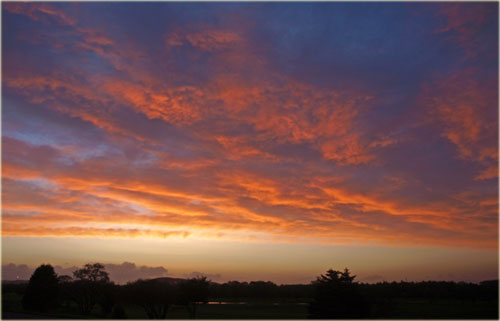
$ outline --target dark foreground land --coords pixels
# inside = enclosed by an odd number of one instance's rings
[[[416,299],[399,299],[386,303],[378,303],[373,306],[373,315],[367,318],[380,319],[394,318],[399,319],[498,319],[497,302],[493,301],[460,302],[455,300],[439,300],[431,303],[426,300]],[[292,302],[257,302],[234,303],[200,305],[196,319],[309,319],[307,304]],[[50,313],[27,314],[20,306],[16,307],[12,301],[9,306],[5,306],[1,319],[56,319],[60,318],[69,319],[104,319],[99,308],[95,308],[90,315],[85,316],[78,313],[76,305],[54,310]],[[140,307],[132,306],[124,306],[127,319],[148,319],[147,315]],[[173,306],[169,312],[166,319],[190,319],[189,313],[183,306]],[[7,309],[20,312],[6,312]],[[113,319],[109,315],[107,318]]]
[[[377,319],[385,319],[389,318],[404,319],[498,319],[498,300],[493,297],[447,298],[425,297],[421,295],[409,293],[400,297],[392,297],[380,291],[379,295],[369,297],[370,305],[370,311],[366,318]],[[311,295],[305,297],[271,298],[256,298],[255,295],[243,294],[238,298],[210,298],[207,303],[198,305],[195,318],[200,319],[305,319],[310,318],[309,306],[313,299]],[[73,302],[50,309],[45,312],[29,311],[22,308],[22,287],[27,285],[7,285],[2,288],[2,319],[89,319],[118,318],[110,313],[104,316],[102,307],[96,304],[88,315],[83,315],[79,310],[79,306]],[[124,315],[120,317],[131,319],[145,319],[149,318],[143,307],[131,303],[123,304]],[[167,319],[191,319],[192,315],[187,307],[183,305],[171,305],[166,316]],[[393,283],[403,289],[406,284],[409,288],[412,283]],[[377,285],[361,285],[368,289]],[[305,292],[313,290],[305,286]]]
[[[131,282],[124,285],[118,285],[111,282],[102,264],[88,264],[83,268],[74,272],[74,277],[56,275],[51,265],[43,265],[37,268],[28,282],[2,282],[2,319],[232,319],[429,319],[499,319],[498,286],[498,280],[485,281],[478,284],[459,282],[385,282],[374,284],[357,283],[347,268],[343,271],[329,270],[309,284],[287,285],[277,285],[271,282],[244,282],[232,281],[222,284],[211,282],[204,277],[188,279],[161,278]]]

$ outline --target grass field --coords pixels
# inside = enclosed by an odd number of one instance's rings
[[[383,301],[373,304],[371,310],[371,318],[385,319],[389,318],[396,319],[498,319],[498,303],[493,301],[466,301],[462,302],[457,300],[437,300],[433,302],[427,300],[397,299],[390,301]],[[270,301],[260,300],[262,301],[229,302],[200,305],[197,310],[197,319],[308,319],[308,306],[305,300],[294,300]],[[75,319],[103,319],[99,308],[95,307],[90,316],[79,315],[76,305],[69,305],[44,314],[36,313],[40,315],[51,316]],[[14,293],[6,293],[2,298],[2,311],[25,313],[21,305],[21,295]],[[130,305],[124,307],[128,319],[148,319],[142,307]],[[189,314],[185,306],[172,306],[166,319],[189,319]]]

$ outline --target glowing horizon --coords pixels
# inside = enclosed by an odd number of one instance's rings
[[[138,265],[173,267],[181,275],[211,266],[207,273],[238,277],[276,275],[281,269],[289,272],[284,281],[303,280],[327,269],[318,254],[331,248],[341,268],[351,263],[369,276],[362,259],[349,257],[347,248],[363,258],[375,248],[386,255],[387,265],[368,264],[375,272],[393,280],[406,270],[415,279],[444,272],[459,257],[481,257],[481,263],[457,269],[475,281],[498,273],[498,3],[489,3],[99,3],[33,3],[3,2],[2,143],[2,262],[6,263],[35,264],[50,261],[67,267],[109,255],[108,263],[134,262]],[[221,250],[244,261],[240,244],[247,244],[254,260],[265,246],[282,251],[284,264],[271,255],[262,255],[261,268],[236,264],[227,271],[228,262],[212,265],[209,260]],[[132,243],[153,248],[152,257],[164,255],[160,245],[176,244],[186,252],[167,261],[147,259]],[[405,265],[400,248],[424,261],[439,251],[443,266],[437,270],[430,262],[415,270]],[[32,259],[19,253],[28,246],[39,249]],[[75,246],[87,249],[78,255],[71,256]],[[124,246],[135,250],[126,258]],[[201,251],[194,244],[211,244]]]

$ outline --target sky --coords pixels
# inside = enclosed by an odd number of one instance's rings
[[[103,262],[117,283],[141,277],[206,275],[214,281],[243,280],[269,280],[279,283],[307,283],[328,269],[350,268],[359,281],[428,280],[479,281],[498,277],[498,3],[441,2],[319,3],[184,3],[150,2],[50,3],[2,2],[2,262],[4,279],[27,279],[37,265],[51,263],[59,274],[66,274],[88,262]]]

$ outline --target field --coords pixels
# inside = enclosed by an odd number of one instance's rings
[[[371,313],[371,318],[378,319],[491,319],[498,319],[498,303],[494,301],[476,300],[478,301],[438,300],[433,301],[416,299],[396,299],[391,301],[382,301],[372,304]],[[198,307],[196,318],[201,319],[308,319],[308,306],[307,299],[303,300],[257,300],[241,302],[211,302]],[[44,314],[37,313],[33,318],[39,318],[43,316],[50,318],[93,319],[103,319],[102,315],[97,307],[92,312],[91,316],[83,316],[78,314],[76,306],[69,305]],[[21,295],[14,293],[6,293],[2,298],[2,308],[4,312],[29,313],[21,308]],[[128,319],[148,319],[142,307],[130,305],[124,307]],[[184,306],[172,306],[166,319],[189,319],[189,314]]]

